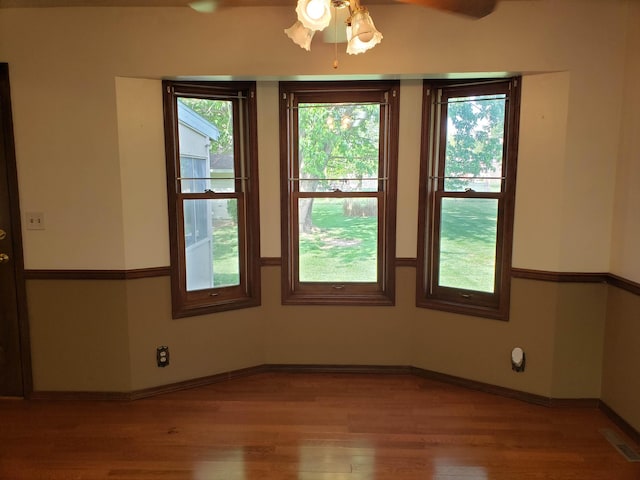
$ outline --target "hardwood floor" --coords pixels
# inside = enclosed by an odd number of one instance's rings
[[[599,429],[607,428],[624,437],[601,411],[591,408],[547,408],[408,375],[265,373],[208,386],[130,402],[54,401],[0,400],[0,478],[10,480],[70,479],[161,480],[365,480],[382,479],[405,480],[528,480],[541,479],[576,480],[640,480],[640,463],[630,463],[605,440]]]

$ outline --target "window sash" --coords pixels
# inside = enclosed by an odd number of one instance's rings
[[[381,253],[381,239],[385,225],[385,209],[381,208],[385,203],[386,196],[384,192],[343,193],[331,192],[321,192],[314,194],[307,192],[300,193],[294,192],[291,196],[291,222],[293,227],[300,224],[298,205],[301,199],[375,199],[377,203],[377,212],[376,219],[377,225],[376,254],[376,266],[377,278],[373,281],[368,282],[362,281],[342,281],[338,280],[322,282],[316,281],[300,281],[300,237],[299,228],[291,228],[292,257],[291,255],[292,270],[295,276],[293,284],[296,291],[304,292],[306,291],[321,290],[327,293],[338,293],[377,292],[383,280],[382,276],[384,272],[384,257]]]
[[[165,132],[167,159],[167,176],[169,211],[171,263],[172,302],[174,318],[260,305],[259,260],[259,228],[257,182],[257,154],[255,82],[206,83],[189,83],[164,81]],[[185,204],[194,200],[227,200],[234,199],[237,205],[238,267],[239,284],[217,286],[187,291],[187,249],[185,233]],[[205,176],[181,177],[181,167],[178,110],[178,101],[182,97],[231,101],[233,145],[233,173],[227,176],[228,186],[215,191],[212,181],[221,180],[209,174],[208,158]],[[205,188],[198,192],[183,191],[183,181]],[[212,256],[211,276],[217,262]]]
[[[247,289],[246,274],[247,260],[242,251],[247,239],[246,232],[245,195],[241,194],[228,194],[224,195],[192,195],[186,196],[180,203],[184,207],[184,200],[195,199],[234,199],[237,201],[238,243],[239,250],[238,255],[240,280],[239,285],[217,287],[188,291],[187,289],[186,268],[183,275],[180,276],[180,285],[185,303],[189,303],[203,301],[214,301],[219,302],[231,300],[240,296],[246,296],[248,293]],[[184,224],[183,209],[178,209],[178,246],[182,265],[186,265],[186,251],[187,247],[184,232]]]
[[[510,280],[511,247],[513,231],[513,210],[515,195],[515,165],[517,153],[517,140],[519,101],[518,78],[497,81],[477,82],[468,85],[462,84],[455,85],[449,82],[425,82],[423,92],[423,131],[421,161],[418,269],[417,306],[500,319],[508,319]],[[448,106],[451,99],[495,95],[506,95],[500,174],[491,175],[500,186],[499,191],[446,189],[446,166],[448,115]],[[444,285],[441,276],[443,220],[442,215],[443,203],[450,199],[491,199],[497,202],[495,230],[495,260],[493,292],[469,288],[469,282],[460,282],[467,288]]]
[[[499,304],[499,295],[502,285],[502,280],[499,269],[503,259],[503,245],[504,239],[500,232],[503,227],[505,202],[504,195],[459,195],[442,192],[435,192],[433,198],[433,229],[431,238],[430,261],[430,268],[428,273],[427,296],[450,302],[460,302],[466,304],[472,304],[489,308],[497,308]],[[440,284],[442,221],[442,204],[444,199],[492,199],[497,201],[496,237],[495,248],[495,262],[493,292],[487,292],[480,290],[466,289],[461,287],[445,286]]]
[[[508,134],[509,92],[509,84],[488,84],[463,88],[457,87],[439,89],[434,101],[438,118],[437,125],[439,132],[439,138],[437,156],[437,167],[435,179],[437,180],[436,191],[442,191],[453,192],[458,191],[447,188],[446,184],[447,180],[455,178],[465,179],[462,177],[456,177],[446,176],[447,166],[447,154],[449,123],[448,125],[449,111],[449,104],[461,102],[455,99],[475,97],[493,97],[497,95],[503,96],[505,107],[505,111],[503,119],[503,145],[500,166],[500,175],[493,177],[487,176],[473,177],[477,178],[495,178],[500,180],[500,193],[505,191],[507,178],[506,171],[508,164],[506,160],[508,143],[507,138]],[[486,98],[493,101],[497,98]],[[489,90],[489,92],[482,92],[482,90]]]
[[[283,303],[318,304],[349,304],[386,305],[393,304],[393,257],[395,253],[395,191],[390,197],[390,190],[395,188],[397,149],[397,105],[399,88],[397,82],[282,82],[281,87],[281,140],[283,204],[282,220],[283,290]],[[378,171],[369,178],[377,184],[375,188],[364,190],[305,191],[304,182],[308,179],[300,178],[299,151],[299,104],[348,104],[374,103],[380,106],[380,116],[378,142]],[[377,278],[375,282],[300,282],[300,247],[298,209],[298,201],[305,198],[376,198],[378,203],[377,220]],[[353,181],[352,177],[335,180]],[[394,238],[389,240],[390,230]]]

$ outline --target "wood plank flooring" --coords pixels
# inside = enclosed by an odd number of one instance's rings
[[[133,480],[382,480],[517,480],[640,480],[640,463],[628,463],[606,440],[599,429],[608,428],[625,437],[601,411],[591,408],[547,408],[408,375],[335,374],[274,372],[255,375],[208,386],[130,402],[0,400],[0,480],[88,479]]]

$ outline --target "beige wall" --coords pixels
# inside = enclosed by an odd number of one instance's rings
[[[161,82],[150,80],[115,77],[115,86],[118,130],[119,164],[120,172],[124,253],[124,265],[126,269],[144,268],[153,265],[160,266],[169,264],[169,248],[166,179],[161,91]]]
[[[386,38],[373,51],[350,58],[341,53],[339,70],[332,70],[333,48],[316,39],[309,53],[292,44],[282,31],[294,21],[292,8],[229,9],[214,15],[200,15],[186,8],[108,8],[0,9],[0,61],[9,61],[22,211],[44,211],[47,229],[23,232],[27,269],[125,269],[167,266],[168,250],[160,79],[181,77],[258,79],[261,251],[263,257],[280,257],[277,104],[278,78],[402,78],[401,97],[397,257],[416,257],[421,78],[524,73],[514,253],[514,267],[544,270],[618,273],[639,281],[637,243],[637,144],[638,96],[630,87],[638,72],[637,39],[637,6],[625,1],[538,1],[501,2],[495,13],[479,22],[407,5],[371,6],[371,12]],[[280,305],[278,267],[263,267],[263,307],[171,321],[167,278],[98,282],[30,281],[28,295],[33,342],[34,382],[37,390],[136,390],[266,362],[407,364],[547,396],[599,396],[603,350],[606,293],[603,286],[569,286],[522,280],[514,280],[511,320],[506,323],[414,308],[415,270],[399,267],[396,307],[297,307]],[[517,344],[528,352],[528,370],[519,376],[509,369],[508,352]],[[159,370],[154,363],[155,347],[164,343],[172,347],[172,366]],[[104,338],[115,343],[122,354],[114,364],[104,354]],[[50,362],[56,344],[65,348],[62,363]]]
[[[27,290],[31,339],[33,384],[36,391],[112,391],[119,392],[131,390],[130,346],[128,324],[126,285],[121,281],[71,280],[59,281],[34,280],[27,282]]]
[[[640,178],[640,93],[636,85],[640,74],[640,30],[640,2],[631,2],[628,7],[627,26],[627,35],[626,79],[620,145],[620,156],[617,174],[611,269],[612,273],[640,283]],[[636,374],[640,368],[640,297],[611,286],[607,306],[602,385],[602,399],[612,408],[640,431],[640,385]]]
[[[521,111],[518,172],[516,191],[517,196],[514,224],[513,264],[520,267],[551,271],[560,270],[561,260],[561,250],[564,227],[562,211],[562,204],[567,173],[564,169],[557,167],[564,165],[566,156],[567,130],[570,84],[571,75],[567,72],[531,75],[524,78]]]
[[[131,363],[131,382],[133,390],[174,383],[187,379],[197,378],[263,364],[265,356],[264,332],[266,325],[262,313],[256,308],[226,312],[213,315],[192,317],[176,320],[171,319],[170,284],[168,276],[148,279],[140,279],[126,282],[128,327]],[[171,362],[169,367],[157,368],[155,357],[156,348],[161,345],[170,346]]]
[[[310,53],[292,44],[281,30],[294,21],[291,8],[228,9],[216,15],[202,15],[185,8],[104,8],[4,9],[0,12],[0,57],[10,64],[22,210],[45,212],[47,231],[24,231],[26,268],[122,268],[167,265],[166,242],[149,251],[140,237],[166,238],[165,206],[159,169],[155,169],[144,190],[145,201],[136,197],[138,164],[157,165],[160,153],[159,97],[153,102],[153,88],[131,80],[181,76],[255,78],[269,82],[261,87],[262,120],[260,124],[260,168],[263,212],[263,255],[278,256],[277,218],[267,206],[277,204],[277,132],[274,128],[275,94],[274,78],[399,76],[406,79],[459,74],[476,77],[484,72],[524,72],[532,88],[524,91],[526,105],[533,106],[545,98],[547,112],[527,107],[523,123],[536,125],[536,131],[523,131],[520,167],[530,174],[519,176],[518,187],[532,193],[544,184],[547,200],[539,214],[518,216],[515,267],[576,271],[608,271],[615,169],[618,145],[625,52],[625,2],[522,1],[501,3],[496,13],[479,21],[406,5],[375,6],[372,12],[386,39],[368,54],[349,57],[342,55],[339,70],[332,70],[332,47],[316,40]],[[416,189],[419,109],[403,97],[419,99],[420,89],[414,84],[403,87],[402,142],[399,172],[405,184],[400,188],[398,230],[407,234],[398,240],[398,256],[415,257]],[[137,127],[149,129],[149,152],[140,159],[135,141]],[[553,151],[553,164],[539,145],[549,136],[563,151]],[[145,233],[139,236],[137,207],[146,213]],[[544,72],[565,72],[545,80],[533,77]],[[531,209],[529,199],[519,194],[518,202]],[[533,231],[546,230],[548,237],[526,235]],[[130,101],[137,87],[145,92],[139,96]],[[246,35],[236,35],[240,20]],[[608,101],[594,101],[600,91]],[[64,254],[48,255],[50,248]]]
[[[395,307],[330,307],[280,306],[280,268],[266,268],[263,273],[263,299],[266,329],[265,328],[266,363],[331,364],[391,365],[411,365],[411,353],[408,347],[412,333],[411,324],[415,309],[415,300],[412,295],[415,288],[413,270],[398,269],[397,302]]]
[[[605,325],[607,294],[607,285],[598,283],[558,283],[554,285],[558,292],[558,297],[555,307],[555,322],[553,335],[554,341],[552,391],[552,398],[599,398],[601,385],[603,354],[603,340]]]
[[[620,143],[620,157],[617,174],[614,223],[612,246],[612,257],[611,272],[640,283],[640,223],[638,219],[640,215],[640,137],[640,92],[638,88],[638,78],[640,78],[640,35],[640,3],[632,2],[628,5],[627,32],[627,52],[625,68],[625,82]]]
[[[640,296],[610,286],[607,308],[607,318],[604,348],[604,354],[602,388],[602,400],[636,429],[640,432],[640,385],[638,381],[637,373],[640,368],[640,360],[638,344],[640,337]]]
[[[137,390],[267,363],[385,365],[409,365],[553,398],[599,398],[600,390],[606,285],[596,284],[567,284],[514,279],[510,322],[503,322],[415,308],[415,269],[407,267],[398,268],[397,302],[395,307],[323,307],[281,306],[280,301],[280,268],[266,266],[262,272],[264,304],[260,307],[176,320],[171,319],[169,277],[101,281],[29,280],[29,300],[34,352],[34,381],[36,390],[122,391]],[[527,354],[527,369],[519,374],[511,371],[510,352],[514,346],[521,346]],[[161,345],[171,346],[171,366],[159,370],[155,364],[155,349]]]
[[[557,320],[555,310],[558,300],[558,291],[554,283],[514,279],[512,286],[512,299],[510,319],[508,323],[496,321],[480,320],[476,318],[427,310],[420,310],[414,314],[414,325],[413,346],[415,366],[426,369],[545,396],[552,397],[554,331]],[[510,360],[511,349],[517,346],[522,347],[528,357],[525,371],[519,374],[512,371]]]

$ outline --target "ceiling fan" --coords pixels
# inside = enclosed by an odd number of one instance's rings
[[[495,8],[498,0],[369,0],[367,4],[390,4],[399,3],[412,4],[460,14],[472,18],[481,18],[491,13]],[[292,4],[292,0],[225,0],[194,0],[188,4],[192,9],[205,13],[211,13],[220,8],[226,7],[249,6],[284,6]]]
[[[297,0],[297,21],[283,32],[296,44],[309,52],[312,40],[316,32],[326,30],[333,30],[333,38],[327,42],[335,44],[334,69],[338,67],[337,52],[337,44],[347,42],[346,52],[351,55],[363,53],[374,47],[382,41],[383,36],[376,28],[367,8],[361,5],[360,0]],[[459,14],[475,19],[485,17],[494,10],[498,0],[395,0],[397,2],[422,6]],[[192,0],[189,6],[197,11],[211,13],[222,7],[258,5],[254,0]],[[282,5],[285,0],[263,0],[259,5]],[[393,0],[368,0],[369,4],[377,3],[393,4]],[[333,21],[333,29],[327,28]],[[284,4],[290,4],[294,0],[289,0]],[[344,28],[337,30],[340,23]]]
[[[461,14],[473,18],[481,18],[493,12],[497,4],[497,0],[395,0],[402,3],[413,4]]]

